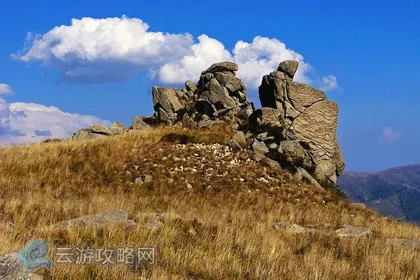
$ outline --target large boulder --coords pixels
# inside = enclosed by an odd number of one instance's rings
[[[108,136],[105,134],[99,133],[95,133],[93,130],[89,129],[81,129],[74,133],[73,134],[71,139],[72,141],[87,140],[91,140],[96,139],[105,138]]]
[[[135,116],[132,118],[132,122],[131,129],[136,130],[140,130],[151,127],[144,121],[145,116]]]
[[[153,105],[155,112],[155,116],[159,121],[167,123],[174,123],[178,118],[183,116],[178,116],[178,113],[185,107],[181,102],[181,94],[182,96],[181,90],[167,87],[160,87],[154,86],[152,90],[153,101]]]
[[[108,135],[111,135],[112,133],[110,129],[104,125],[100,125],[95,124],[91,125],[91,129],[93,133]]]
[[[277,71],[279,71],[285,74],[285,79],[289,80],[293,80],[295,74],[298,68],[299,64],[297,61],[291,60],[287,60],[280,63],[278,68]]]
[[[203,71],[197,84],[197,89],[196,91],[198,100],[200,100],[201,104],[197,109],[198,113],[207,115],[212,118],[217,117],[213,115],[214,112],[227,109],[233,112],[232,113],[229,119],[235,119],[239,112],[242,114],[246,114],[249,110],[250,104],[247,99],[246,88],[243,82],[238,78],[237,78],[235,73],[238,69],[237,64],[230,62],[222,62],[211,65],[207,70]],[[208,105],[203,104],[202,100],[208,101]]]
[[[116,135],[121,134],[129,130],[129,128],[123,125],[118,122],[114,122],[111,126],[111,127],[110,131],[111,129],[112,134]]]
[[[229,62],[228,61],[224,62],[216,63],[210,66],[205,72],[214,73],[219,72],[223,72],[225,71],[230,72],[234,72],[238,70],[238,65],[232,62]]]
[[[260,100],[263,107],[271,108],[271,112],[264,108],[260,111],[256,110],[250,118],[250,122],[261,128],[270,123],[280,127],[278,137],[280,158],[296,167],[303,167],[320,182],[325,183],[330,182],[335,183],[338,177],[343,171],[345,166],[336,135],[338,112],[338,105],[332,101],[328,100],[324,92],[304,84],[293,82],[292,80],[297,70],[298,62],[290,61],[283,61],[277,70],[263,77],[259,92]],[[262,122],[264,114],[271,117],[269,121]],[[284,141],[290,142],[279,143]]]
[[[302,167],[308,170],[312,170],[313,166],[312,158],[307,149],[306,149],[296,140],[285,140],[280,143],[278,150],[279,154],[283,157],[283,160],[293,164],[295,166]]]

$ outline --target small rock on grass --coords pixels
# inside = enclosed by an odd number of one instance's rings
[[[344,227],[336,230],[335,233],[340,237],[368,237],[372,235],[372,233],[369,229],[365,227],[345,226]]]

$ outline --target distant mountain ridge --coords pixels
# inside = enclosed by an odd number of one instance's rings
[[[378,172],[351,171],[345,172],[339,177],[337,183],[342,191],[351,201],[363,203],[375,210],[386,216],[415,223],[420,225],[420,163],[410,165],[392,168]]]

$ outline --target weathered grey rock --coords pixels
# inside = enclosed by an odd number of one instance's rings
[[[275,78],[280,79],[285,79],[286,77],[285,78],[285,73],[280,71],[273,71],[275,72],[271,72],[269,75]]]
[[[286,82],[287,92],[287,96],[289,101],[293,108],[299,112],[303,112],[306,108],[314,104],[323,100],[326,100],[326,96],[324,92],[320,90],[315,89],[307,85],[299,83],[293,82]]]
[[[294,140],[284,140],[286,141],[281,141],[277,152],[281,155],[283,160],[287,162],[291,163],[296,166],[305,168],[306,170],[310,170],[314,167],[312,161],[311,156],[308,151],[304,148],[302,146],[298,141]]]
[[[263,157],[260,162],[262,165],[269,166],[269,167],[274,168],[281,169],[281,165],[278,162],[267,157]]]
[[[180,98],[182,94],[180,90],[172,88],[166,87],[160,87],[154,86],[152,90],[153,102],[155,113],[157,119],[163,122],[167,122],[172,123],[177,120],[177,113],[182,109],[184,109],[184,105],[181,103]]]
[[[216,63],[210,66],[205,72],[208,73],[223,72],[227,71],[234,72],[238,70],[238,65],[232,62],[226,62],[228,61],[224,62]]]
[[[293,80],[295,74],[298,68],[299,64],[297,61],[291,60],[287,60],[280,63],[278,69],[276,70],[284,73],[286,77],[284,78],[287,78],[291,80]]]
[[[93,133],[91,129],[82,129],[74,133],[73,134],[71,140],[77,141],[84,140],[91,140],[95,139],[106,138],[107,136],[107,135],[95,133]]]
[[[345,166],[336,135],[338,112],[338,107],[336,103],[326,99],[325,93],[309,86],[291,81],[298,67],[298,62],[286,61],[281,63],[277,71],[263,77],[262,83],[259,89],[260,100],[263,107],[268,107],[279,111],[270,122],[276,121],[278,118],[277,124],[279,135],[278,140],[296,140],[303,145],[305,150],[309,154],[312,164],[308,161],[307,157],[300,159],[300,163],[296,163],[297,157],[286,153],[282,156],[291,162],[290,163],[307,169],[319,182],[330,182],[335,183],[337,178],[343,171]],[[263,122],[258,120],[262,117],[251,116],[250,121],[251,127],[263,128]],[[261,116],[261,112],[257,110],[253,115]]]
[[[259,162],[266,157],[262,154],[254,152],[249,152],[249,158],[257,162]]]
[[[84,216],[69,220],[59,222],[50,226],[53,228],[59,228],[63,229],[76,227],[79,226],[95,226],[113,223],[120,222],[124,222],[128,221],[128,216],[126,212],[122,210],[113,211]]]
[[[153,178],[152,175],[147,174],[136,178],[134,182],[135,184],[140,186],[144,184],[147,184],[153,182]]]
[[[220,85],[224,87],[231,93],[238,92],[238,91],[245,92],[246,92],[246,88],[244,84],[240,79],[235,76],[233,72],[217,72],[213,74],[215,78],[219,83]]]
[[[340,237],[369,237],[373,234],[372,233],[369,229],[364,227],[360,227],[350,226],[347,225],[342,228],[336,230],[335,233]]]
[[[1,256],[0,257],[0,279],[9,280],[25,279],[30,280],[42,280],[42,277],[31,272],[25,269],[21,263],[19,263],[17,258],[18,254],[16,253],[11,253]]]
[[[141,177],[137,177],[139,178],[136,178],[134,182],[135,184],[140,186],[144,184],[144,182],[142,178]]]
[[[235,101],[229,94],[229,93],[226,88],[222,87],[218,82],[216,79],[211,79],[206,86],[207,90],[200,93],[200,98],[208,101],[217,109],[215,110],[219,110],[227,108],[232,108],[236,107],[236,105]]]
[[[194,93],[197,89],[197,84],[190,81],[186,81],[185,84],[187,90],[192,92]]]
[[[314,179],[304,168],[298,167],[297,166],[295,176],[297,180],[306,182],[313,185],[319,189],[319,190],[324,191],[324,189],[317,180]]]
[[[248,101],[246,92],[246,88],[243,82],[234,75],[238,68],[235,63],[227,62],[213,64],[210,68],[203,72],[197,85],[195,107],[198,113],[207,115],[212,119],[222,120],[238,127],[247,123],[248,119],[247,114],[249,115],[253,109],[252,105]],[[205,100],[209,103],[205,103],[201,100]]]
[[[264,155],[269,152],[269,151],[264,142],[262,142],[256,139],[254,139],[252,144],[251,147],[251,148],[255,153]]]
[[[277,138],[275,136],[270,133],[272,132],[266,131],[261,133],[260,133],[256,136],[256,140],[257,139],[260,141],[266,142],[267,141],[273,141]]]
[[[268,131],[272,132],[276,132],[280,134],[284,127],[284,122],[283,124],[281,119],[282,111],[274,108],[263,107],[263,108],[254,111],[249,119],[251,128],[257,130],[266,132]]]
[[[94,133],[102,134],[106,135],[110,135],[112,134],[111,130],[107,127],[103,125],[99,125],[96,124],[92,125],[91,126],[91,131]]]
[[[121,134],[129,130],[129,128],[123,125],[118,122],[114,122],[111,126],[111,130],[112,134],[116,135]]]
[[[132,129],[137,130],[141,130],[146,128],[150,128],[150,124],[149,126],[144,120],[144,117],[142,116],[134,116],[132,120],[131,130]]]
[[[314,104],[299,115],[292,124],[291,129],[299,140],[308,143],[311,154],[316,166],[328,179],[335,183],[337,176],[341,173],[345,163],[339,160],[342,159],[341,151],[338,145],[336,137],[336,133],[338,113],[338,107],[336,103],[328,100],[324,100]]]
[[[266,144],[267,148],[271,151],[274,151],[278,149],[279,145],[274,141],[268,140],[268,142],[266,142]]]
[[[147,227],[152,230],[155,230],[163,227],[165,225],[162,222],[157,219],[151,219],[146,222],[146,227]]]

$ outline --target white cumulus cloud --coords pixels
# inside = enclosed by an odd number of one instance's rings
[[[379,141],[387,143],[393,143],[397,141],[400,137],[402,135],[398,131],[391,127],[384,127],[382,131],[382,133],[379,139]]]
[[[212,64],[216,62],[227,61],[232,60],[230,52],[226,50],[224,46],[221,42],[206,35],[202,35],[198,37],[198,42],[192,45],[190,53],[176,60],[170,61],[162,66],[158,72],[158,76],[160,81],[168,83],[182,83],[188,80],[198,80],[201,72],[206,69]]]
[[[0,95],[4,95],[8,94],[13,93],[12,89],[9,85],[4,83],[0,83]]]
[[[201,72],[214,63],[224,61],[233,61],[239,65],[238,77],[242,79],[248,87],[257,88],[260,84],[263,76],[277,69],[279,63],[285,60],[297,60],[300,64],[295,80],[304,83],[312,83],[311,75],[312,67],[306,62],[301,54],[287,47],[286,44],[275,38],[256,36],[252,42],[238,41],[232,50],[227,50],[223,43],[216,39],[203,34],[195,38],[190,33],[178,34],[150,31],[148,24],[137,18],[129,18],[124,16],[120,18],[110,18],[96,19],[87,17],[80,19],[72,19],[70,25],[57,26],[44,34],[38,35],[29,34],[26,43],[27,47],[14,57],[25,62],[40,62],[44,65],[58,70],[62,79],[69,82],[78,83],[98,83],[121,82],[127,80],[135,74],[142,71],[149,71],[150,76],[157,78],[162,82],[176,84],[183,83],[187,80],[198,81]],[[326,89],[330,90],[337,82],[334,76],[323,77]]]
[[[120,18],[112,18],[96,19],[87,17],[80,19],[72,19],[69,26],[64,25],[56,27],[42,35],[29,34],[26,43],[30,47],[22,54],[13,56],[25,62],[40,61],[46,66],[58,69],[64,80],[77,83],[94,83],[117,82],[126,80],[138,71],[149,69],[153,65],[160,65],[183,56],[190,50],[193,40],[191,34],[173,34],[147,31],[150,27],[139,18],[129,18],[124,16]]]
[[[338,84],[337,79],[334,75],[330,75],[322,77],[322,80],[321,89],[325,91],[331,91],[335,90],[339,88]]]
[[[110,123],[93,116],[68,113],[62,111],[56,107],[32,103],[8,103],[3,99],[0,98],[0,145],[24,144],[40,142],[48,138],[68,138],[77,130],[84,127],[88,127],[92,124],[102,124],[109,125]]]

